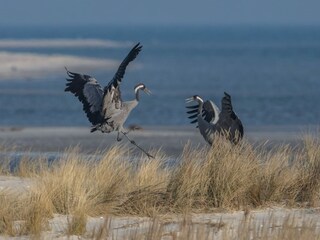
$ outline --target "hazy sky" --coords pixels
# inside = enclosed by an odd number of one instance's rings
[[[174,25],[203,24],[217,25],[226,24],[249,24],[258,25],[262,24],[301,25],[320,25],[320,0],[160,0],[156,1],[150,0],[62,0],[0,0],[0,25],[68,25],[99,24],[119,24],[123,25],[148,24],[176,24]]]

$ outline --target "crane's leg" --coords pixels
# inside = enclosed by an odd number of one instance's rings
[[[117,137],[117,141],[121,141],[122,139],[120,136],[120,132],[118,132]]]
[[[118,131],[117,137],[117,141],[121,141],[122,140],[122,136],[121,138],[120,133],[124,134],[122,135],[127,135],[130,131],[131,130],[126,131],[120,130],[122,131]]]
[[[136,141],[134,141],[127,136],[127,133],[129,132],[121,132],[129,141],[130,143],[134,145],[144,153],[149,157],[147,158],[153,158],[155,157],[151,155],[138,145],[134,142]]]

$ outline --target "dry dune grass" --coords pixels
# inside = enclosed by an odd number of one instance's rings
[[[46,158],[32,159],[26,157],[21,159],[17,165],[14,172],[10,172],[8,159],[1,159],[0,169],[2,174],[11,174],[32,179],[33,183],[30,189],[22,193],[10,192],[6,190],[0,190],[0,233],[12,236],[18,236],[22,234],[30,234],[37,236],[46,229],[48,220],[55,214],[69,215],[66,233],[70,235],[80,235],[86,233],[86,222],[88,216],[114,215],[134,215],[155,217],[160,214],[202,212],[212,212],[218,209],[247,209],[272,205],[285,206],[301,206],[320,207],[320,143],[319,139],[306,136],[302,147],[279,146],[267,151],[263,146],[255,147],[244,141],[235,146],[219,138],[212,148],[196,147],[187,144],[184,149],[177,164],[173,166],[168,166],[166,156],[159,151],[154,153],[156,159],[149,159],[143,156],[132,159],[131,151],[123,147],[116,146],[104,153],[98,152],[90,158],[80,154],[77,148],[67,150],[59,161],[48,163]],[[155,222],[150,234],[155,234],[159,229]],[[189,224],[186,231],[190,231],[193,227]],[[160,239],[156,235],[151,239]]]
[[[250,201],[249,196],[250,186],[259,168],[258,158],[257,160],[248,143],[243,143],[239,145],[233,146],[221,139],[209,151],[202,149],[194,149],[187,145],[182,155],[180,166],[176,168],[171,180],[169,188],[175,206],[179,209],[183,210],[186,206],[190,209],[223,208],[233,208],[247,205]]]

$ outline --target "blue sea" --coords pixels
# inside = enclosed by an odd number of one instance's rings
[[[148,96],[141,93],[141,100],[139,105],[131,114],[126,124],[137,124],[141,126],[164,125],[189,125],[185,109],[185,99],[195,94],[214,101],[219,106],[224,91],[232,95],[233,107],[245,126],[320,125],[320,27],[214,27],[207,26],[199,27],[158,26],[141,27],[82,26],[70,27],[0,27],[0,39],[86,39],[90,38],[123,42],[141,42],[144,48],[135,61],[140,67],[136,68],[128,68],[121,87],[124,101],[134,99],[133,86],[142,81],[152,91],[153,95]],[[65,69],[60,71],[44,78],[32,79],[0,79],[0,126],[91,126],[82,110],[82,106],[74,96],[64,91],[66,78]],[[23,53],[50,54],[62,54],[86,57],[121,60],[126,56],[131,47],[119,48],[73,48],[67,47],[43,48],[0,48],[0,51]],[[107,85],[117,68],[110,70],[101,69],[96,71],[84,72],[93,76],[103,85]]]

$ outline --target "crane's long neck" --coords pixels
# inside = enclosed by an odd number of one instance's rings
[[[140,98],[139,91],[144,88],[144,85],[140,84],[141,85],[138,85],[134,88],[136,101],[138,101],[139,103]]]
[[[202,115],[200,114],[202,114],[203,106],[203,102],[201,101],[199,101],[198,114]]]
[[[139,92],[140,88],[136,88],[135,91],[135,98],[138,103],[140,99],[140,95]]]
[[[201,115],[202,115],[203,105],[203,101],[200,97],[196,97],[198,98],[196,99],[199,105],[198,108],[198,114]]]

